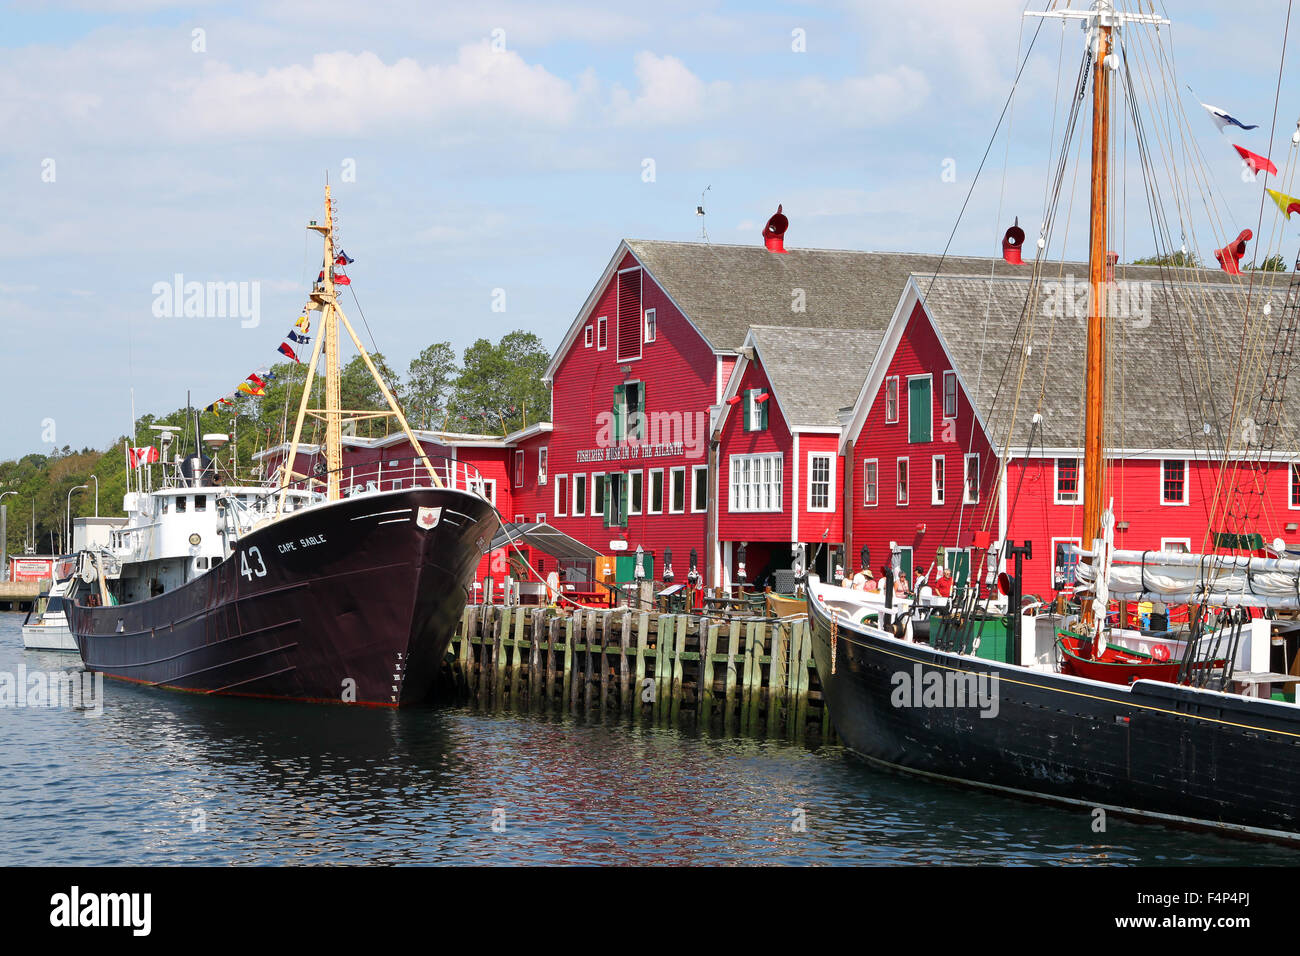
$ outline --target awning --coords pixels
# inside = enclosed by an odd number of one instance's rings
[[[574,559],[595,560],[601,554],[546,523],[504,524],[489,546],[493,550],[509,547],[511,541],[519,545],[526,544],[558,559]]]

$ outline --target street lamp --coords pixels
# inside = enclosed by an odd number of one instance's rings
[[[8,580],[7,549],[7,514],[0,511],[0,580]],[[0,493],[0,503],[6,495],[18,494],[17,491],[11,490]]]
[[[67,504],[65,514],[65,532],[64,553],[66,554],[70,551],[71,541],[71,525],[70,502],[71,494],[77,490],[88,489],[89,485],[83,484],[69,489],[67,496]]]
[[[99,487],[97,475],[92,474],[90,477],[95,483],[95,517],[99,517],[98,510]]]

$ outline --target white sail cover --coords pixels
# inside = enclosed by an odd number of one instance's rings
[[[1102,588],[1112,600],[1153,600],[1171,604],[1206,603],[1222,606],[1285,608],[1300,608],[1300,560],[1285,558],[1257,558],[1246,556],[1184,553],[1180,552],[1115,550],[1110,552]],[[1098,566],[1080,561],[1076,568],[1079,587],[1093,592],[1097,582]],[[1081,556],[1092,557],[1092,553],[1076,548]]]

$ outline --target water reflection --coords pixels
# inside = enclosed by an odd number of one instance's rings
[[[593,723],[557,716],[483,714],[459,708],[395,712],[205,698],[107,682],[104,716],[91,720],[70,712],[0,711],[0,756],[8,771],[0,788],[0,862],[11,863],[626,864],[1098,863],[1297,862],[1293,852],[1112,820],[1107,834],[1092,834],[1088,813],[1048,808],[912,780],[863,765],[834,746],[813,750],[785,742],[693,734],[621,722]],[[0,669],[70,666],[75,657],[23,654],[18,633],[20,616],[0,615]]]

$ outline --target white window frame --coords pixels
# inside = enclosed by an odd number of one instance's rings
[[[514,487],[521,488],[524,486],[524,468],[526,460],[526,454],[524,450],[517,450],[515,453],[515,465],[514,474],[515,480]]]
[[[945,504],[946,484],[946,463],[944,455],[933,455],[931,459],[931,505],[936,506],[941,506]]]
[[[708,465],[694,465],[691,470],[691,483],[690,487],[691,505],[691,513],[703,513],[707,511],[709,493],[707,474],[708,476]],[[703,501],[697,501],[698,476],[702,471],[705,475],[705,492]]]
[[[879,507],[879,480],[880,474],[879,463],[879,459],[875,458],[863,459],[863,507]],[[875,491],[874,500],[868,500],[867,493],[873,482],[869,482],[867,476],[867,465],[874,465],[875,477],[874,481]]]
[[[979,504],[982,490],[980,486],[980,476],[979,453],[967,453],[963,457],[962,503],[970,505]],[[971,465],[974,461],[975,494],[973,499],[969,493],[970,485]]]
[[[834,512],[836,508],[836,476],[835,453],[811,451],[808,455],[807,462],[807,477],[806,510],[810,512],[825,513]],[[813,461],[819,458],[827,460],[827,505],[823,507],[814,507],[813,502],[813,476],[814,472]]]
[[[901,456],[896,459],[895,483],[896,497],[896,506],[901,507],[906,507],[910,505],[910,458],[906,456]],[[900,481],[899,471],[903,469],[906,473],[906,481]]]
[[[657,334],[657,310],[653,308],[644,310],[644,323],[643,344],[655,342]]]
[[[1300,504],[1293,503],[1293,498],[1292,491],[1293,487],[1300,483],[1300,460],[1287,463],[1287,502],[1289,510],[1300,510]]]
[[[1076,492],[1073,498],[1063,497],[1060,490],[1060,463],[1063,459],[1059,457],[1053,457],[1053,488],[1054,492],[1053,499],[1056,505],[1077,505],[1082,503],[1083,483],[1082,460],[1078,458],[1068,459],[1075,461],[1076,473]]]
[[[884,414],[885,424],[896,424],[899,420],[899,375],[885,377]],[[890,415],[890,397],[891,387],[893,394],[893,416]]]
[[[646,515],[656,515],[663,514],[663,506],[666,502],[666,486],[663,468],[648,470],[648,476],[643,494],[643,510]],[[658,478],[660,487],[660,500],[658,509],[654,509],[654,487],[656,474]]]
[[[736,513],[780,513],[784,511],[784,453],[775,452],[749,455],[733,455],[729,457],[728,490],[729,511]],[[750,500],[746,504],[741,493],[740,488],[748,488]],[[738,481],[738,475],[746,477],[747,481]],[[765,480],[764,475],[770,473],[771,481]]]
[[[526,523],[526,516],[523,514],[515,514],[513,517],[513,522],[516,524],[522,524]]]
[[[544,487],[547,483],[548,446],[541,446],[538,450],[538,484]]]
[[[603,518],[604,512],[603,502],[600,508],[597,507],[597,487],[598,481],[603,482],[606,473],[597,472],[591,474],[589,480],[589,486],[591,502],[591,506],[588,513],[592,516]],[[605,485],[603,491],[608,495],[608,487]]]
[[[590,323],[588,323],[585,328],[585,348],[591,348],[594,342],[594,326]]]
[[[579,473],[571,476],[572,490],[572,507],[570,513],[572,517],[586,517],[587,496],[589,485],[588,475],[584,473]]]
[[[536,513],[535,516],[535,523],[540,524],[546,523],[547,517],[545,513]]]
[[[486,500],[495,508],[497,501],[497,493],[496,495],[497,484],[496,479],[483,479],[482,484]]]
[[[679,466],[668,469],[668,476],[666,490],[667,494],[668,514],[682,514],[686,513],[687,502],[689,491],[686,484],[686,466]],[[675,476],[681,474],[682,490],[682,496],[679,508],[674,502],[675,494]]]
[[[596,327],[596,347],[598,351],[604,351],[608,350],[608,337],[607,333],[608,317],[603,316],[597,318]]]
[[[1161,538],[1160,550],[1164,551],[1168,550],[1168,545],[1173,544],[1180,544],[1184,545],[1186,549],[1186,553],[1192,553],[1191,539],[1186,537],[1172,537],[1170,538]]]
[[[1179,507],[1189,505],[1190,497],[1190,459],[1160,459],[1159,481],[1160,495],[1160,505],[1165,506]],[[1181,461],[1183,466],[1183,477],[1182,500],[1177,501],[1165,499],[1165,466],[1167,462],[1178,462]]]
[[[628,476],[628,516],[640,516],[646,503],[645,494],[645,479],[643,469],[626,472]],[[635,503],[636,499],[633,492],[636,485],[640,485],[640,504]]]
[[[942,418],[947,421],[956,420],[959,403],[959,384],[956,370],[946,370],[942,374],[943,390],[941,398]],[[953,411],[949,413],[947,400],[948,396],[948,384],[951,380],[953,384]]]
[[[565,474],[555,475],[554,490],[554,513],[556,517],[564,517],[568,515],[569,476]]]

